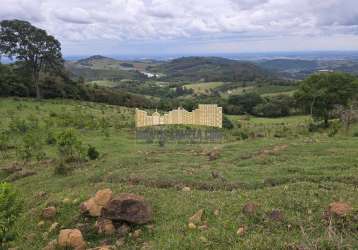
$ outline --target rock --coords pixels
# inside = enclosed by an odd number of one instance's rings
[[[204,211],[204,209],[201,209],[199,210],[193,215],[189,218],[189,222],[196,224],[200,224],[202,222],[202,218]]]
[[[45,240],[49,239],[48,238],[49,233],[48,232],[44,232],[42,235],[42,238]]]
[[[328,210],[329,215],[344,216],[348,214],[352,211],[352,206],[350,204],[342,202],[334,202],[329,205]]]
[[[213,150],[208,153],[209,159],[209,161],[213,161],[219,158],[220,156],[220,151],[219,153],[218,149],[215,149]]]
[[[220,173],[217,171],[212,171],[212,173],[211,173],[213,178],[216,179],[220,177]]]
[[[141,250],[154,250],[153,244],[154,245],[152,242],[144,242],[141,248]]]
[[[112,191],[109,189],[104,189],[98,191],[95,196],[84,202],[80,205],[80,212],[83,214],[87,214],[93,217],[98,217],[101,215],[101,211],[103,207],[107,205],[112,198]]]
[[[75,227],[85,234],[93,231],[94,230],[93,226],[94,225],[88,222],[84,223],[80,223],[76,224],[76,226]]]
[[[274,210],[269,214],[269,218],[274,221],[282,221],[283,219],[283,212],[282,212],[279,210]]]
[[[80,212],[83,214],[88,214],[93,217],[98,217],[101,215],[101,211],[103,207],[103,206],[98,205],[95,201],[95,198],[91,198],[85,202],[83,202],[80,206]]]
[[[62,202],[65,204],[67,204],[71,203],[71,200],[68,198],[64,198]]]
[[[57,242],[57,240],[53,240],[49,242],[46,246],[46,247],[43,248],[43,250],[56,250],[58,245]]]
[[[94,248],[88,249],[89,250],[114,250],[117,248],[115,246],[105,245],[103,246],[102,246]]]
[[[96,194],[94,198],[94,200],[97,205],[105,207],[112,198],[112,191],[109,189],[102,189],[104,190],[99,190]]]
[[[191,191],[190,187],[184,187],[183,186],[182,191],[186,192],[190,192]]]
[[[83,238],[81,231],[80,231],[77,229],[65,229],[60,231],[58,239],[58,245],[61,247],[71,247],[75,249],[76,250],[85,250],[86,248],[86,244]]]
[[[49,229],[49,233],[51,233],[57,230],[58,230],[59,226],[60,226],[59,223],[56,222],[52,224]]]
[[[50,207],[45,208],[42,212],[42,218],[48,220],[49,220],[53,219],[56,215],[57,210],[56,209],[56,208],[52,206]]]
[[[200,239],[199,240],[205,243],[208,242],[207,238],[203,236],[202,236],[198,238]]]
[[[141,235],[142,234],[142,230],[140,229],[138,229],[134,231],[132,235],[132,236],[134,239],[138,239]]]
[[[191,229],[196,229],[197,227],[194,223],[190,222],[188,225],[188,228]]]
[[[219,209],[215,209],[214,211],[214,215],[217,216],[221,215],[220,214],[220,210]]]
[[[111,220],[110,220],[103,218],[99,218],[96,222],[95,226],[99,234],[112,235],[115,233],[115,228]]]
[[[146,225],[146,227],[149,232],[153,232],[155,228],[156,227],[152,224],[148,224],[150,225]]]
[[[117,239],[117,240],[115,244],[117,247],[121,247],[125,245],[125,239],[124,238],[121,238]]]
[[[152,208],[149,203],[145,200],[143,196],[132,194],[123,193],[117,197],[113,198],[107,205],[107,206],[103,208],[101,213],[102,217],[112,220],[117,221],[124,221],[135,224],[146,224],[152,220]]]
[[[245,215],[252,215],[256,214],[257,209],[257,205],[255,203],[249,202],[245,204],[242,210]]]
[[[239,227],[239,228],[236,233],[238,234],[236,235],[243,236],[245,233],[245,228],[243,226]]]
[[[36,196],[38,198],[42,198],[47,196],[47,193],[43,191],[41,191],[37,193]]]
[[[25,239],[28,241],[34,241],[36,239],[37,235],[35,233],[31,233],[27,235],[26,234]]]
[[[208,225],[206,224],[199,226],[198,229],[203,231],[208,230]]]
[[[129,232],[130,231],[130,227],[125,223],[123,224],[117,229],[117,233],[119,238],[125,237]]]

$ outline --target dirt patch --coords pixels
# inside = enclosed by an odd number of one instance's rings
[[[13,182],[20,179],[31,176],[36,174],[36,172],[35,171],[25,170],[21,170],[23,171],[16,172],[8,176],[5,180],[5,181],[9,182]]]
[[[188,187],[191,189],[210,191],[219,191],[217,190],[231,191],[237,189],[248,189],[250,188],[248,184],[239,182],[219,182],[221,183],[215,182],[196,182],[186,181],[168,180],[164,180],[146,179],[143,177],[139,177],[119,178],[115,176],[109,176],[105,178],[105,182],[126,183],[129,185],[143,185],[147,187],[159,188],[163,189],[174,188],[181,191],[184,187]]]
[[[13,163],[9,166],[2,168],[1,167],[1,171],[5,172],[7,174],[12,174],[16,172],[22,171],[22,166],[16,162],[14,163]]]

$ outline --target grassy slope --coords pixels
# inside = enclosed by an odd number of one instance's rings
[[[135,142],[133,130],[127,128],[113,128],[108,129],[109,137],[100,129],[76,129],[84,143],[94,145],[103,154],[99,160],[87,162],[65,177],[54,175],[53,164],[31,166],[38,174],[14,182],[19,192],[25,201],[25,212],[17,224],[20,235],[15,244],[22,249],[40,249],[51,239],[56,237],[56,233],[50,234],[47,239],[43,239],[43,233],[47,231],[51,223],[46,223],[45,227],[38,227],[39,217],[42,208],[49,204],[56,204],[59,210],[56,220],[64,227],[74,227],[83,221],[78,212],[78,205],[101,188],[110,187],[116,192],[131,192],[144,195],[154,206],[154,232],[144,229],[142,241],[150,241],[155,249],[275,249],[284,248],[289,244],[301,244],[311,247],[318,246],[323,249],[329,246],[336,247],[342,236],[342,244],[354,248],[358,246],[356,226],[350,217],[346,220],[343,230],[335,221],[332,226],[337,235],[329,238],[327,234],[328,227],[322,219],[322,213],[331,201],[341,200],[350,202],[356,210],[358,205],[357,192],[358,161],[358,139],[341,135],[335,138],[330,138],[324,135],[253,139],[242,141],[232,141],[218,145],[191,145],[169,144],[162,148],[157,145],[151,145]],[[85,115],[92,114],[99,120],[105,118],[112,126],[132,118],[132,111],[127,109],[95,104],[55,101],[37,102],[0,99],[0,115],[7,118],[1,120],[0,127],[6,128],[11,116],[24,118],[29,116],[46,117],[58,124],[58,118],[49,116],[50,112],[58,113],[78,114],[80,109]],[[132,185],[124,180],[131,177],[153,181],[150,183],[180,182],[199,188],[189,192],[183,192],[174,188],[162,189],[141,185]],[[283,122],[289,127],[304,123],[307,117],[295,117],[287,119],[252,119],[245,124],[254,128],[262,126],[282,126]],[[187,229],[187,219],[199,208],[205,208],[209,229],[206,231],[192,230]],[[229,182],[242,183],[242,188],[232,191],[220,190],[224,185],[211,177],[211,170],[219,170]],[[260,205],[261,214],[253,218],[248,218],[241,213],[242,205],[249,201],[253,201]],[[284,213],[284,222],[273,222],[267,219],[265,214],[273,209],[281,209]],[[210,162],[202,153],[217,146],[222,154],[218,160]],[[91,246],[96,246],[103,238],[88,232],[85,236]],[[288,145],[287,149],[270,154],[263,154],[262,149],[272,149],[278,145]],[[142,243],[128,238],[124,250],[142,247]],[[46,146],[46,152],[49,158],[56,158],[54,146]],[[243,236],[236,235],[236,231],[241,224],[247,226],[247,233]],[[203,189],[202,183],[216,186],[219,190],[211,192]],[[13,151],[9,159],[1,160],[0,164],[5,166],[16,159]],[[38,191],[47,191],[49,198],[35,198]],[[32,233],[36,233],[35,239],[30,241],[25,239]],[[66,204],[61,201],[67,197],[75,203]],[[51,127],[51,130],[58,131],[62,129],[63,125]],[[216,217],[212,214],[215,209],[220,209],[220,215]],[[46,130],[42,129],[39,134],[45,134]],[[278,185],[271,188],[270,183]]]
[[[185,87],[186,88],[191,89],[197,94],[204,94],[208,92],[206,91],[212,90],[218,87],[223,85],[225,83],[221,82],[206,82],[204,83],[196,83],[184,85]]]

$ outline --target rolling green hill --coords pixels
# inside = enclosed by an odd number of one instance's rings
[[[337,71],[349,73],[358,75],[358,61],[350,60],[313,60],[291,59],[275,59],[273,60],[263,60],[256,62],[257,65],[265,69],[278,73],[282,77],[297,79],[303,79],[313,73],[324,70],[333,71]]]
[[[156,64],[152,61],[123,61],[97,55],[76,61],[67,61],[65,65],[68,71],[71,72],[74,77],[82,77],[86,80],[90,81],[97,80],[115,80],[117,81],[125,79],[130,80],[144,80],[148,78],[144,73],[147,67],[150,65]]]
[[[247,62],[238,61],[216,57],[182,57],[184,58],[175,59],[171,61],[160,64],[160,65],[147,67],[149,68],[147,70],[164,74],[164,79],[175,81],[189,81],[196,82],[194,81],[210,82],[221,81],[225,82],[236,81],[255,81],[270,78],[269,74],[255,64]]]

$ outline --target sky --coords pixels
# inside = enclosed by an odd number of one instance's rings
[[[358,0],[173,0],[0,0],[0,20],[7,19],[20,19],[30,21],[33,25],[47,30],[49,34],[53,35],[61,42],[63,55],[89,55],[93,54],[140,55],[171,54],[203,54],[287,51],[358,50]]]

